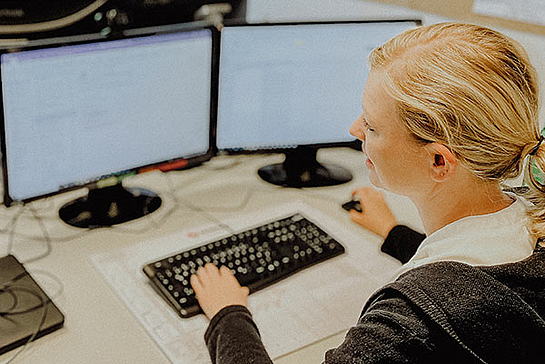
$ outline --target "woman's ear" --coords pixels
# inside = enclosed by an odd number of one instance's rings
[[[425,147],[430,157],[429,164],[429,173],[433,181],[438,182],[443,182],[453,176],[459,161],[451,150],[442,144],[433,142],[425,146]]]

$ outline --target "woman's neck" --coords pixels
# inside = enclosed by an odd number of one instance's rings
[[[432,189],[428,194],[417,197],[411,198],[415,204],[418,210],[424,226],[425,231],[428,236],[432,233],[453,222],[468,216],[482,215],[497,212],[511,205],[514,199],[503,193],[498,183],[475,181],[473,183],[464,185],[463,188],[450,183],[439,184]]]

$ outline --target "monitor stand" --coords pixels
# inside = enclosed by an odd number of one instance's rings
[[[154,193],[145,189],[133,188],[124,188],[120,182],[115,185],[101,188],[91,188],[87,195],[72,201],[64,205],[59,211],[60,218],[69,225],[82,228],[93,228],[110,226],[136,219],[153,212],[159,208],[162,202],[160,197]]]
[[[262,167],[258,171],[258,175],[264,180],[270,183],[286,187],[294,187],[298,188],[311,187],[331,186],[349,182],[352,178],[352,174],[344,168],[338,165],[322,163],[318,162],[316,156],[317,152],[317,148],[311,147],[300,146],[291,150],[285,152],[285,159],[283,163],[274,164]]]

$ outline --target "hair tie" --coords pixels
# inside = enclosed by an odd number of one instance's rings
[[[542,143],[545,138],[543,135],[541,135],[537,145],[535,146],[529,154],[530,155],[535,155],[539,149]]]

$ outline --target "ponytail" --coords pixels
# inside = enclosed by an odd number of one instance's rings
[[[542,135],[537,144],[529,154],[529,160],[526,167],[525,174],[525,181],[529,188],[528,192],[525,195],[526,199],[533,203],[528,211],[529,219],[529,230],[532,235],[541,245],[545,245],[545,147],[543,144],[544,136]]]

